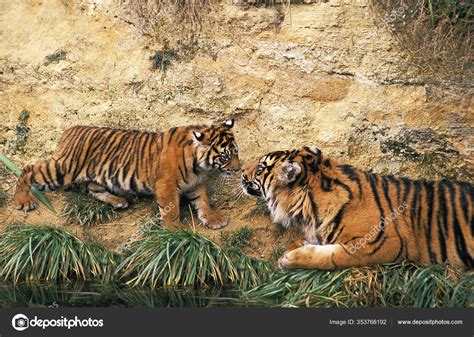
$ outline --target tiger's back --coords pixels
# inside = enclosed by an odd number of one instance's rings
[[[56,175],[63,174],[63,179],[67,181],[80,182],[93,181],[115,192],[151,193],[154,191],[153,182],[156,178],[157,162],[163,146],[163,133],[144,132],[140,131],[82,126],[76,126],[65,131],[61,139],[58,149],[53,156],[59,165],[59,172],[55,171]],[[55,177],[53,174],[51,178],[53,182]]]

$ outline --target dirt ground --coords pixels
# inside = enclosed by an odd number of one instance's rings
[[[63,190],[44,192],[45,196],[50,200],[58,214],[54,214],[39,202],[36,210],[26,213],[15,209],[13,201],[16,181],[13,175],[4,173],[0,184],[7,194],[5,205],[0,208],[0,233],[4,232],[7,227],[13,224],[49,225],[61,227],[71,232],[83,240],[96,242],[117,253],[121,253],[125,244],[137,237],[138,231],[143,224],[144,219],[151,218],[156,211],[153,198],[136,198],[128,209],[120,211],[118,218],[113,221],[88,227],[84,227],[76,224],[70,224],[62,214],[67,201]],[[220,186],[216,179],[211,177],[208,184],[216,188],[210,188],[211,201],[215,208],[221,209],[230,220],[229,225],[219,230],[212,230],[202,225],[190,211],[189,206],[185,203],[181,205],[181,228],[188,228],[193,229],[210,237],[219,244],[223,244],[222,237],[239,229],[245,227],[250,228],[252,233],[249,246],[243,247],[244,253],[254,258],[276,260],[288,243],[298,233],[292,232],[282,232],[265,214],[265,207],[257,203],[255,199],[241,194],[236,177],[232,187],[226,186]]]

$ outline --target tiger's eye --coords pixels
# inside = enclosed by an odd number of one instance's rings
[[[230,158],[227,154],[223,153],[220,156],[221,161],[224,163],[228,162],[230,159]]]

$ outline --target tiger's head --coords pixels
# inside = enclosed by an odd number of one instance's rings
[[[238,153],[238,149],[232,129],[234,125],[234,120],[230,119],[219,125],[214,125],[202,131],[193,131],[193,135],[194,139],[202,150],[200,157],[200,161],[199,165],[203,168],[209,170],[214,168],[219,169],[223,174],[228,175],[240,171],[241,168]]]
[[[279,190],[294,186],[306,184],[310,173],[314,173],[318,171],[318,166],[321,161],[322,155],[320,150],[315,148],[304,147],[298,150],[272,152],[265,155],[258,160],[244,165],[242,173],[242,187],[247,195],[259,197],[266,199]]]

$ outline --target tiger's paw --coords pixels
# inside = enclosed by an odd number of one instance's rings
[[[33,197],[28,194],[24,195],[17,195],[15,202],[16,209],[21,211],[28,212],[34,210],[36,207],[36,203],[33,198]]]
[[[123,198],[117,197],[114,198],[114,199],[109,202],[114,208],[119,209],[124,209],[128,207],[129,205],[127,200]]]
[[[286,251],[278,261],[279,268],[283,270],[288,269],[300,268],[307,269],[315,269],[332,270],[336,268],[336,267],[332,260],[334,252],[337,252],[339,245],[335,244],[321,245],[310,244],[306,243],[305,245],[293,250]]]
[[[221,214],[221,213],[217,212],[207,213],[205,217],[201,217],[201,221],[209,228],[215,230],[222,228],[228,225],[229,221],[230,220]]]
[[[281,270],[287,269],[300,268],[313,268],[312,263],[314,259],[317,259],[318,248],[322,246],[307,244],[308,243],[298,248],[291,250],[286,251],[280,258],[278,261],[278,265]]]
[[[292,259],[290,254],[288,254],[292,251],[286,251],[278,260],[278,266],[281,271],[283,271],[287,269],[291,269],[292,267]]]
[[[89,193],[94,197],[99,200],[107,204],[108,204],[117,209],[124,209],[128,207],[129,206],[128,201],[124,198],[105,191],[96,191],[89,189]]]

